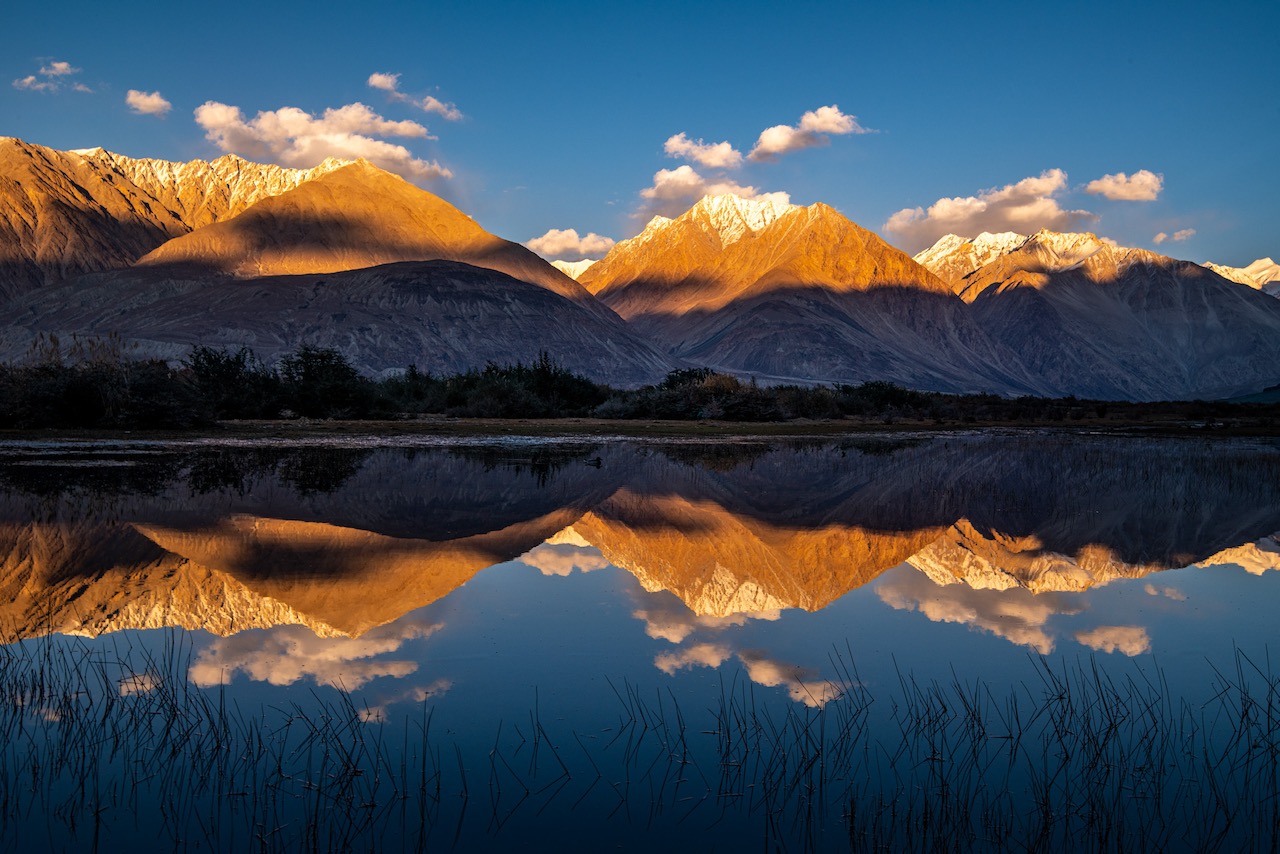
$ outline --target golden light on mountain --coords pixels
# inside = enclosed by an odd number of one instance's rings
[[[139,265],[192,264],[244,277],[329,272],[360,269],[393,262],[449,259],[500,271],[523,281],[535,283],[577,301],[587,296],[580,286],[524,247],[494,236],[446,201],[366,162],[360,161],[336,169],[285,193],[261,201],[231,219],[206,226],[154,250],[138,261]]]
[[[671,590],[697,615],[720,616],[782,608],[821,609],[840,596],[867,583],[935,540],[944,531],[943,527],[901,532],[880,532],[852,526],[789,527],[737,514],[714,502],[673,496],[642,495],[623,489],[574,523],[574,532],[599,549],[610,562],[633,573],[647,590]]]

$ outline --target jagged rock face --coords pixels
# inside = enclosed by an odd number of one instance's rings
[[[87,276],[65,286],[27,295],[11,304],[12,323],[0,332],[0,355],[19,360],[42,332],[68,339],[72,331],[83,336],[118,336],[131,355],[176,359],[185,357],[193,345],[251,349],[269,365],[305,344],[337,348],[362,372],[376,375],[413,365],[438,374],[483,368],[487,362],[532,364],[545,351],[562,366],[599,381],[628,386],[658,381],[673,364],[584,293],[579,301],[492,270],[446,261],[396,264],[324,275],[278,276],[236,280],[171,266],[147,266]]]
[[[947,284],[898,251],[826,206],[744,208],[744,201],[731,196],[706,198],[677,220],[655,218],[640,236],[619,244],[582,276],[582,283],[649,338],[686,361],[775,379],[857,382],[881,378],[915,387],[952,391],[1031,392],[1036,386],[1011,356],[976,327]]]
[[[310,171],[250,163],[231,154],[211,162],[195,161],[184,164],[127,158],[98,149],[65,153],[12,138],[0,138],[0,298],[83,273],[125,267],[166,241],[205,224],[236,215],[260,199],[288,190],[342,164],[331,160]]]
[[[1017,248],[965,277],[957,287],[986,331],[1016,352],[1026,366],[1053,394],[1110,399],[1154,400],[1226,397],[1256,391],[1280,382],[1280,302],[1226,280],[1203,267],[1143,250],[1114,247],[1089,234],[1058,234],[1042,231]]]
[[[139,261],[139,266],[184,265],[245,277],[335,272],[360,269],[401,261],[452,260],[496,270],[586,304],[600,313],[581,287],[523,246],[495,237],[449,203],[361,160],[334,170],[281,195],[265,199],[227,221],[209,225],[159,247]]]
[[[284,193],[352,162],[330,157],[312,169],[296,169],[252,162],[231,153],[210,161],[196,160],[182,163],[152,159],[131,158],[98,148],[71,152],[81,155],[89,165],[100,168],[104,175],[112,173],[127,181],[161,203],[166,209],[175,213],[190,230],[234,217],[261,200]]]
[[[931,247],[915,255],[913,259],[953,287],[968,274],[1016,248],[1026,241],[1027,236],[1011,232],[995,233],[983,232],[971,240],[952,234],[945,235]]]
[[[963,583],[972,588],[1001,590],[1024,588],[1034,593],[1059,592],[1079,592],[1120,579],[1140,578],[1173,567],[1164,563],[1133,564],[1125,562],[1109,549],[1100,545],[1085,545],[1073,556],[1045,550],[1042,540],[1034,536],[1016,536],[990,531],[980,532],[967,520],[960,520],[933,543],[909,558],[908,562],[940,585]]]

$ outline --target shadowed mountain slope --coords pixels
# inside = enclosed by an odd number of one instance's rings
[[[588,294],[578,301],[498,272],[451,261],[403,262],[330,274],[275,276],[253,279],[211,278],[190,268],[173,266],[142,267],[87,276],[65,286],[19,299],[11,307],[13,323],[0,331],[0,357],[19,360],[40,334],[118,337],[133,355],[180,359],[196,344],[228,348],[249,347],[269,365],[305,344],[339,349],[361,372],[374,375],[412,365],[438,374],[483,368],[487,362],[532,364],[545,350],[559,365],[594,379],[626,386],[656,381],[672,368],[670,361],[629,330],[616,315],[595,305]]]
[[[1111,399],[1156,400],[1230,397],[1255,391],[1280,383],[1280,301],[1225,279],[1203,267],[1143,250],[1112,247],[1090,234],[1058,234],[1042,230],[1014,250],[965,276],[956,286],[987,333],[1005,343],[1055,393]]]

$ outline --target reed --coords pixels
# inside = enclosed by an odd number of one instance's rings
[[[612,722],[551,718],[535,692],[526,721],[499,723],[489,739],[443,731],[428,703],[399,720],[372,714],[351,692],[313,693],[285,705],[243,708],[223,689],[199,690],[185,678],[193,655],[189,640],[176,632],[155,652],[117,636],[108,642],[48,638],[0,646],[0,849],[126,847],[221,850],[422,850],[503,846],[572,823],[599,841],[606,832],[639,845],[759,845],[778,850],[1274,850],[1280,818],[1280,682],[1267,659],[1236,650],[1200,701],[1175,696],[1159,668],[1103,667],[1098,661],[1034,658],[1034,679],[1003,691],[980,679],[921,680],[904,671],[878,698],[863,684],[848,648],[831,653],[832,681],[822,703],[795,703],[730,671],[709,706],[700,707],[670,690],[610,681],[618,705]]]

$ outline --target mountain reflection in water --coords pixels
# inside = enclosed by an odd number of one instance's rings
[[[819,609],[903,563],[918,572],[888,579],[877,594],[894,608],[916,610],[933,620],[993,624],[986,611],[1020,616],[1009,639],[1046,653],[1053,644],[1036,632],[1048,612],[1064,612],[1053,596],[1201,562],[1275,568],[1280,519],[1280,452],[1274,444],[1029,435],[948,436],[854,441],[725,445],[625,443],[465,448],[119,450],[107,457],[77,448],[10,447],[0,465],[0,622],[19,638],[51,632],[93,635],[124,629],[175,626],[220,634],[284,624],[306,626],[314,635],[358,637],[446,596],[488,567],[518,558],[552,576],[614,565],[632,573],[645,591],[669,591],[700,618]],[[1117,641],[1094,637],[1095,648],[1141,648],[1133,634]]]

